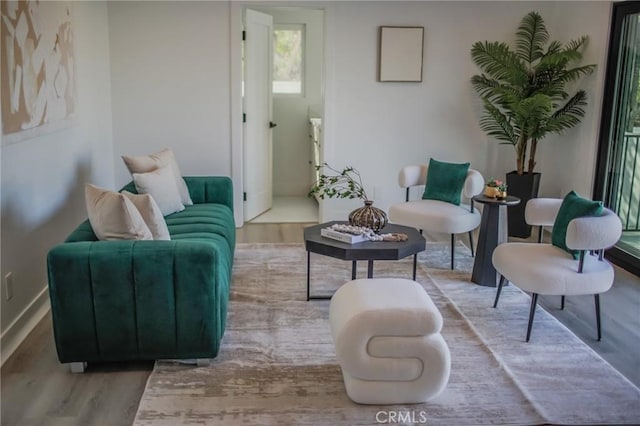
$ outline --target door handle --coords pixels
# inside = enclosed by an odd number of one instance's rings
[[[269,123],[269,128],[275,128],[277,125],[278,124],[271,121]]]

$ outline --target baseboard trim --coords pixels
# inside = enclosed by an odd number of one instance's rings
[[[0,337],[0,365],[4,365],[5,361],[11,356],[28,335],[50,310],[50,301],[48,293],[48,287],[46,286],[5,330]]]

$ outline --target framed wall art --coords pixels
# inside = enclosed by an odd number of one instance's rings
[[[2,107],[2,145],[13,143],[62,129],[70,126],[75,112],[76,92],[71,1],[0,1],[1,20],[0,25],[0,66],[1,82],[0,99]]]
[[[383,82],[422,82],[424,27],[411,27],[381,26],[379,30],[378,81]]]

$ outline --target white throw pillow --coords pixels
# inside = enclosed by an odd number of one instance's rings
[[[172,213],[181,211],[185,208],[183,204],[170,166],[165,166],[148,173],[133,173],[133,179],[136,189],[139,194],[150,194],[157,204],[164,216]]]
[[[164,218],[160,209],[154,199],[150,194],[136,194],[126,191],[122,191],[122,193],[127,199],[131,200],[140,213],[151,232],[154,240],[171,240],[170,235]]]
[[[117,192],[104,189],[90,184],[85,184],[85,201],[90,223],[95,233],[99,240],[153,240],[152,234],[135,205],[125,196]]]
[[[183,179],[173,152],[171,149],[166,148],[156,153],[145,156],[122,156],[123,161],[131,174],[138,173],[144,173],[151,172],[157,169],[168,165],[172,170],[183,205],[193,205],[187,186]]]

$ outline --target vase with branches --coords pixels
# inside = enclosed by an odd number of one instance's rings
[[[527,173],[534,173],[538,143],[550,133],[560,133],[579,124],[585,113],[584,107],[588,104],[585,90],[577,90],[574,94],[569,93],[567,86],[578,81],[595,70],[596,65],[576,65],[582,60],[582,52],[589,38],[585,36],[565,43],[550,40],[543,18],[533,10],[523,18],[516,33],[516,46],[514,50],[505,42],[475,42],[471,50],[471,57],[483,73],[472,76],[471,83],[483,102],[484,113],[480,120],[480,127],[489,135],[504,143],[513,145],[516,155],[516,170],[519,176],[524,173],[528,153]]]
[[[370,201],[363,186],[360,174],[356,169],[350,166],[345,167],[340,171],[333,168],[325,162],[315,168],[320,171],[328,170],[328,173],[321,173],[318,181],[312,186],[308,195],[312,197],[316,195],[321,199],[328,198],[342,198],[353,199],[357,198],[366,201]]]
[[[329,198],[352,199],[362,199],[365,205],[351,212],[348,218],[351,225],[369,228],[377,233],[387,224],[388,220],[386,213],[382,210],[373,206],[373,201],[369,199],[363,184],[360,173],[355,168],[348,166],[340,170],[334,168],[325,162],[321,165],[315,167],[317,170],[326,172],[320,174],[318,181],[312,186],[308,195],[311,197],[317,196],[321,199]]]

